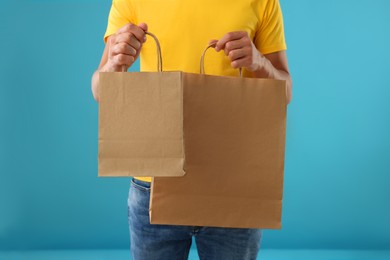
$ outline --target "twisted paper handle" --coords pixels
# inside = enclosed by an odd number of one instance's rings
[[[162,72],[162,58],[161,47],[158,39],[154,34],[149,32],[146,32],[144,33],[152,37],[156,43],[157,49],[157,71]],[[126,67],[124,66],[122,66],[122,72],[124,72],[126,71]]]
[[[216,44],[217,43],[213,43],[209,45],[208,45],[204,51],[203,52],[202,57],[201,55],[200,68],[200,74],[205,74],[204,63],[204,61],[205,55],[208,49],[212,47],[215,48]],[[242,68],[239,68],[239,73],[240,77],[244,76],[242,74]]]
[[[161,72],[163,71],[162,56],[161,47],[158,39],[154,34],[149,32],[145,32],[145,33],[153,38],[156,44],[157,50],[157,71]],[[206,47],[207,48],[203,51],[200,62],[200,74],[205,74],[204,63],[205,55],[208,49],[212,47],[214,48],[216,45],[216,43],[213,43]],[[239,74],[241,78],[242,76],[242,68],[239,68]],[[122,72],[124,72],[126,71],[126,67],[124,66],[122,66]]]

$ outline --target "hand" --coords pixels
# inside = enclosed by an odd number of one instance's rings
[[[126,70],[133,64],[138,57],[140,53],[142,45],[146,40],[145,32],[149,29],[145,23],[141,23],[139,26],[129,23],[124,26],[118,30],[116,34],[112,35],[109,39],[109,43],[108,58],[106,66],[107,71],[122,71],[122,67],[124,66]]]
[[[223,49],[225,53],[231,61],[231,66],[234,68],[245,68],[251,71],[255,71],[259,70],[264,66],[265,58],[257,49],[250,38],[247,32],[243,31],[236,31],[234,32],[230,32],[225,35],[219,40],[214,40],[210,41],[210,44],[216,44],[215,49],[218,52]]]

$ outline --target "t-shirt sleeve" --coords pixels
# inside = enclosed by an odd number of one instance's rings
[[[280,5],[279,0],[268,0],[263,13],[260,14],[258,27],[257,31],[255,35],[254,42],[258,50],[263,54],[267,54],[284,50],[288,49],[287,48],[285,40],[283,20],[282,11]]]
[[[109,14],[107,28],[104,37],[104,42],[106,42],[108,37],[111,35],[116,33],[118,29],[119,29],[128,23],[132,23],[137,24],[136,22],[134,9],[131,4],[131,0],[113,0]]]

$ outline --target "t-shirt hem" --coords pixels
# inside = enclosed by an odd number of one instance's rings
[[[152,182],[152,177],[133,177],[136,179],[142,181],[148,182]]]

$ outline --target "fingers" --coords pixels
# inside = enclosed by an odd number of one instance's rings
[[[245,31],[235,31],[237,32],[232,32],[225,34],[217,43],[215,48],[217,52],[225,48],[226,43],[243,38],[243,37],[248,36],[247,32]]]
[[[145,23],[141,23],[139,26],[129,23],[124,26],[118,30],[116,34],[110,37],[108,59],[110,66],[117,70],[122,66],[130,67],[139,55],[142,45],[146,40],[146,32],[148,28]]]
[[[248,37],[244,37],[237,40],[228,41],[225,45],[223,50],[224,50],[226,57],[227,55],[232,62],[233,62],[239,59],[245,58],[245,57],[249,58],[246,60],[251,60],[252,56],[252,46],[251,41]],[[240,62],[239,62],[240,65],[242,63]]]
[[[114,39],[112,43],[112,44],[116,44],[124,42],[136,49],[138,50],[141,47],[142,43],[134,36],[130,33],[120,33],[122,34],[117,34]]]
[[[254,58],[258,52],[251,39],[246,31],[237,31],[235,32],[231,32],[224,35],[221,39],[216,42],[215,50],[217,51],[224,50],[225,55],[228,56],[231,62],[231,66],[234,68],[246,68],[252,71],[258,67],[254,62]],[[213,39],[210,43],[215,42]]]
[[[148,31],[148,27],[146,23],[140,23],[139,26],[144,32],[147,32]],[[146,40],[146,34],[143,39],[143,42],[147,41]]]
[[[110,48],[111,54],[112,55],[124,54],[134,56],[136,56],[137,52],[137,49],[136,49],[130,45],[125,42],[120,42],[114,45]]]
[[[230,41],[225,44],[224,51],[226,55],[230,55],[228,54],[233,50],[244,48],[251,46],[251,41],[248,36],[237,40]]]
[[[227,56],[228,56],[231,61],[235,61],[236,60],[244,57],[249,56],[251,50],[246,50],[248,49],[240,48],[242,49],[238,49],[230,51]]]
[[[113,57],[113,63],[114,61],[117,66],[124,66],[129,67],[133,64],[134,60],[135,60],[133,56],[122,54],[120,54]]]
[[[245,67],[246,68],[250,67],[252,62],[251,58],[249,57],[244,57],[239,59],[238,59],[231,62],[231,66],[236,69]]]
[[[145,33],[144,29],[147,29],[147,25],[144,23],[140,24],[142,25],[142,28],[138,26],[131,23],[129,23],[124,26],[117,31],[117,34],[125,33],[129,33],[133,35],[142,43],[144,42],[145,37]]]

